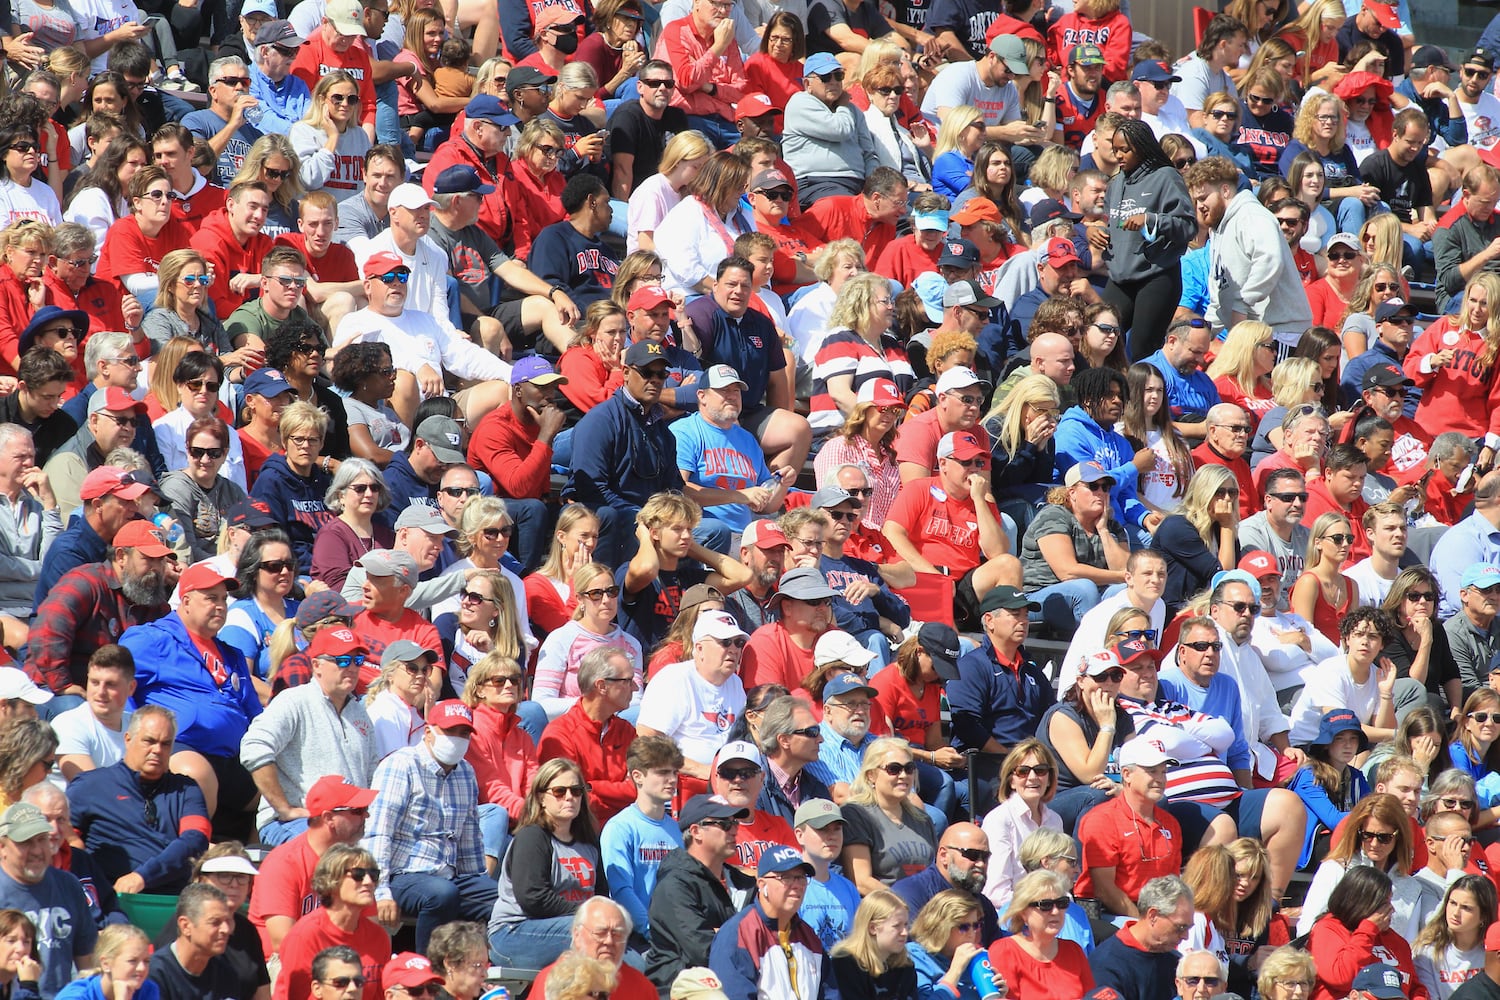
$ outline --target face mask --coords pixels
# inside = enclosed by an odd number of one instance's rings
[[[571,55],[576,52],[579,42],[576,32],[570,31],[556,37],[554,41],[555,47],[562,53],[566,55]]]
[[[433,757],[441,764],[447,766],[455,766],[465,758],[470,742],[470,738],[453,736],[441,732],[434,735],[430,748]]]

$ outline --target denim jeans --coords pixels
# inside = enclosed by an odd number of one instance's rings
[[[552,527],[554,516],[545,501],[533,498],[518,499],[507,497],[503,500],[515,526],[512,536],[513,553],[528,573],[532,572],[544,561],[549,550],[553,534]]]
[[[509,831],[510,816],[504,807],[494,803],[480,803],[478,807],[479,823],[485,857],[503,859],[507,847],[511,839]]]
[[[394,898],[404,915],[414,916],[416,920],[415,947],[418,952],[425,952],[430,935],[438,926],[460,919],[484,923],[488,920],[497,896],[497,883],[495,879],[482,872],[445,878],[430,874],[402,873],[390,876],[390,885]]]
[[[539,970],[549,965],[570,947],[572,916],[559,916],[549,918],[529,919],[515,925],[497,927],[490,932],[490,957],[496,964],[523,969]]]
[[[309,821],[305,818],[285,822],[278,820],[273,820],[258,831],[262,845],[273,847],[289,841],[307,830]]]
[[[717,149],[727,149],[739,140],[740,134],[737,128],[725,119],[717,115],[702,116],[688,115],[688,121],[691,128],[703,133]]]
[[[1082,617],[1100,601],[1100,587],[1087,579],[1074,579],[1047,586],[1030,593],[1028,598],[1040,606],[1039,610],[1028,613],[1032,623],[1045,623],[1049,629],[1060,635],[1069,635],[1076,630]]]

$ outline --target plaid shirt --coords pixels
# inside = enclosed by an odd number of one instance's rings
[[[312,661],[305,651],[298,650],[288,654],[276,671],[272,681],[273,696],[288,688],[304,685],[312,681]]]
[[[378,899],[393,899],[390,877],[399,874],[432,874],[447,878],[484,872],[484,858],[478,823],[479,786],[472,766],[465,760],[449,771],[437,763],[424,743],[396,750],[378,764],[372,784],[378,794],[370,813],[364,845],[386,876],[375,892]]]
[[[153,607],[132,605],[124,596],[119,578],[110,564],[101,562],[84,565],[70,571],[61,578],[38,609],[30,634],[26,671],[35,683],[59,694],[71,685],[83,686],[86,682],[87,667],[90,656],[104,645],[118,642],[126,628],[159,619],[171,611],[166,604]]]

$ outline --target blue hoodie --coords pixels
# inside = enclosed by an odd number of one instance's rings
[[[225,642],[214,640],[217,652],[229,674],[223,686],[216,684],[177,611],[157,621],[128,628],[118,641],[135,655],[137,688],[131,699],[132,710],[149,703],[172,709],[176,718],[178,747],[197,751],[207,756],[238,758],[240,743],[251,721],[263,711],[243,655]]]
[[[56,994],[55,1000],[115,1000],[112,996],[107,998],[102,991],[100,974],[88,978],[71,982]],[[132,1000],[160,1000],[160,989],[156,982],[147,979],[135,993]],[[25,994],[13,995],[11,1000],[22,1000]]]
[[[264,501],[270,508],[272,517],[290,536],[297,561],[299,575],[309,575],[313,545],[317,531],[335,516],[325,508],[324,496],[332,481],[328,474],[315,467],[310,476],[305,478],[295,473],[287,464],[283,453],[270,455],[262,466],[250,493],[251,498]]]
[[[1111,494],[1115,518],[1122,523],[1138,527],[1149,512],[1137,497],[1138,470],[1133,463],[1135,451],[1124,437],[1112,430],[1103,429],[1081,406],[1073,406],[1062,414],[1053,439],[1055,445],[1057,481],[1062,482],[1068,470],[1075,464],[1092,461],[1104,467],[1115,481]]]

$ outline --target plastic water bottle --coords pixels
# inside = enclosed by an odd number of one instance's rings
[[[990,963],[986,952],[981,951],[971,959],[968,971],[971,981],[982,1000],[1001,1000],[1002,994],[997,987],[994,970]]]
[[[167,544],[175,547],[183,538],[183,528],[168,514],[164,512],[159,512],[152,517],[152,523],[162,530]]]

